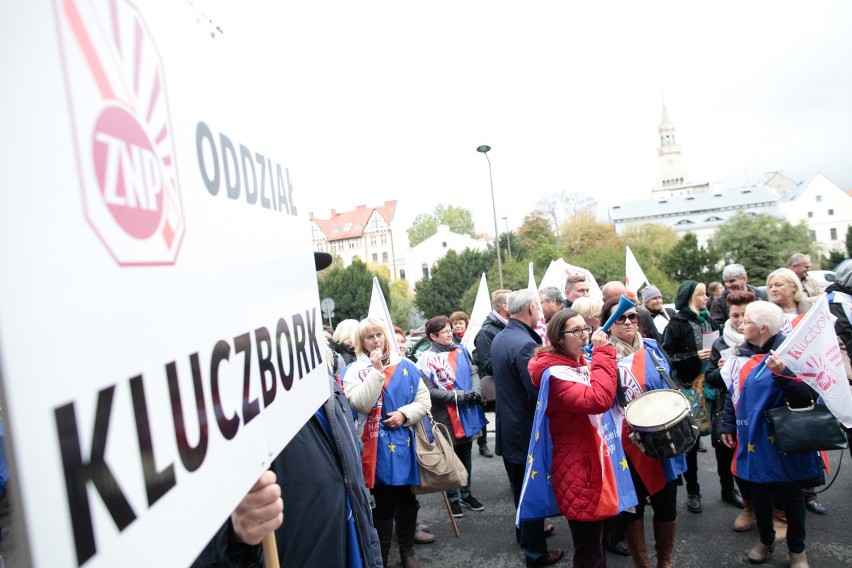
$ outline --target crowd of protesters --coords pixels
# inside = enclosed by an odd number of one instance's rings
[[[731,529],[744,532],[757,527],[757,542],[747,554],[749,563],[767,562],[779,541],[786,540],[791,567],[809,566],[805,550],[806,513],[827,514],[813,489],[825,483],[824,464],[817,454],[780,454],[769,443],[753,444],[758,437],[771,438],[761,413],[778,405],[806,406],[818,396],[773,353],[819,295],[826,292],[844,358],[852,347],[852,260],[838,266],[837,280],[824,292],[808,276],[810,257],[798,253],[767,278],[766,293],[750,284],[745,266],[729,264],[722,270],[723,283],[681,282],[671,308],[665,307],[660,289],[650,284],[631,295],[622,282],[607,282],[601,289],[602,298],[592,297],[591,283],[580,275],[568,276],[564,288],[497,290],[491,294],[491,310],[478,330],[469,331],[470,319],[466,313],[431,314],[424,328],[430,344],[415,363],[405,357],[405,336],[398,327],[393,335],[401,354],[396,357],[386,327],[378,319],[344,320],[326,334],[330,397],[253,488],[197,561],[196,566],[259,566],[261,534],[275,528],[282,566],[387,566],[394,532],[404,568],[419,567],[415,546],[436,540],[417,518],[418,502],[410,487],[419,484],[413,426],[427,415],[448,427],[457,454],[468,473],[467,485],[447,493],[453,517],[487,508],[474,495],[477,484],[472,458],[473,441],[477,439],[481,456],[501,455],[516,508],[520,503],[540,386],[547,384],[551,403],[547,407],[553,443],[552,482],[560,513],[568,520],[574,547],[573,566],[606,567],[606,553],[630,555],[636,567],[651,566],[644,519],[646,504],[651,506],[656,567],[671,568],[677,556],[677,492],[685,488],[688,513],[702,513],[702,488],[698,485],[697,460],[701,437],[708,436],[715,452],[721,501],[739,510]],[[674,456],[649,456],[630,437],[624,409],[633,400],[665,388],[683,392],[699,435]],[[618,440],[637,503],[624,510],[613,508],[611,478],[599,458],[601,433],[622,422],[608,436]],[[555,529],[546,519],[521,520],[515,533],[527,567],[548,566],[563,560],[565,550],[548,548],[546,539]],[[494,453],[489,450],[482,394],[486,384],[496,393]],[[302,507],[310,507],[317,521],[290,527],[285,518]],[[461,344],[466,333],[474,333],[472,353]],[[304,459],[314,460],[307,475]],[[537,332],[543,317],[547,333]]]

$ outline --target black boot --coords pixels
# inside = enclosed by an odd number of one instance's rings
[[[414,554],[414,537],[416,530],[417,515],[419,507],[419,503],[412,506],[399,509],[397,529],[397,534],[402,564],[404,568],[421,568]]]
[[[394,523],[394,519],[391,517],[390,519],[380,520],[374,518],[374,523],[379,539],[382,558],[383,566],[387,566],[389,552],[392,540]]]

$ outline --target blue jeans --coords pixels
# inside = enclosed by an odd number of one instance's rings
[[[471,495],[472,469],[472,440],[454,445],[454,451],[459,458],[466,469],[468,474],[468,480],[466,485],[457,490],[448,490],[447,494],[449,501],[457,501],[461,498],[465,498]]]

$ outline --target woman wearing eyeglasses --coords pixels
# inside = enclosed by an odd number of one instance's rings
[[[715,395],[715,389],[704,389],[704,374],[707,368],[711,353],[711,347],[704,348],[704,334],[719,331],[719,324],[712,319],[706,308],[708,301],[705,285],[692,280],[686,280],[680,286],[675,297],[675,307],[678,311],[665,330],[662,348],[670,358],[673,371],[673,377],[679,385],[686,389],[693,388],[698,400],[709,398],[708,402],[712,405]],[[701,443],[697,441],[687,453],[687,470],[684,474],[687,492],[687,509],[692,513],[702,513],[701,498],[696,457]],[[741,498],[735,488],[730,488],[721,495],[725,501],[742,508]],[[709,418],[713,413],[712,408],[708,409],[699,402],[699,409],[708,415],[705,431],[701,435],[709,435]]]
[[[546,410],[553,442],[552,482],[559,510],[568,519],[575,551],[574,567],[602,567],[606,565],[603,541],[603,521],[618,513],[618,498],[613,503],[613,484],[615,480],[609,458],[608,445],[617,441],[617,432],[610,411],[615,398],[617,379],[615,350],[609,345],[606,333],[594,331],[574,309],[566,308],[554,314],[547,326],[549,345],[538,350],[528,365],[532,383],[538,388],[545,377],[549,377],[548,401]],[[591,367],[585,362],[583,347],[590,341],[594,345]]]
[[[658,568],[671,568],[676,529],[677,509],[677,479],[686,469],[686,458],[682,455],[662,460],[647,456],[624,434],[622,442],[638,500],[634,513],[624,512],[619,516],[635,567],[650,567],[645,541],[644,520],[645,503],[648,496],[654,513],[653,526],[657,564]],[[619,387],[624,396],[614,408],[622,421],[623,427],[627,428],[624,412],[625,405],[645,391],[671,388],[656,368],[660,365],[668,375],[671,371],[668,359],[653,339],[643,339],[638,330],[638,311],[634,306],[617,319],[610,329],[610,340],[617,352],[619,375]],[[612,298],[604,304],[601,314],[602,321],[607,321],[618,305],[620,298]]]
[[[418,367],[429,380],[424,381],[430,393],[435,420],[446,425],[453,435],[454,450],[468,472],[468,484],[458,490],[447,491],[453,517],[463,517],[462,507],[477,511],[484,511],[484,506],[471,494],[472,476],[472,463],[471,454],[473,439],[487,423],[483,410],[478,403],[481,399],[480,382],[476,367],[472,364],[470,353],[463,347],[453,342],[453,330],[448,317],[441,315],[432,318],[425,323],[425,331],[431,341],[431,345],[418,359]]]

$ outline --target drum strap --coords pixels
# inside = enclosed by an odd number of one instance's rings
[[[645,348],[650,357],[656,369],[665,382],[670,386],[668,387],[674,390],[680,391],[679,387],[675,385],[665,369],[655,355],[652,349]]]

